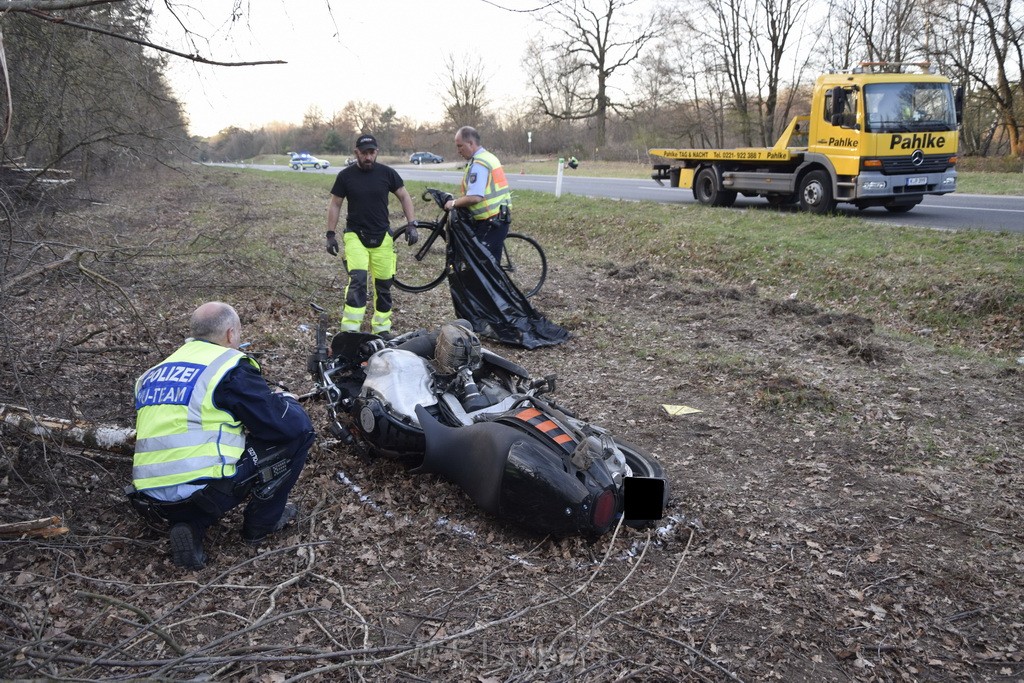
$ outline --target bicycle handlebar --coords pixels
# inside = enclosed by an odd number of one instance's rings
[[[424,201],[429,201],[433,200],[438,206],[439,208],[444,209],[445,205],[449,200],[453,200],[454,196],[447,192],[431,188],[429,188],[424,191],[422,197]]]

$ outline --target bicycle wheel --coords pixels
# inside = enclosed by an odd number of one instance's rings
[[[396,229],[393,237],[396,254],[396,273],[393,284],[401,290],[411,292],[425,292],[439,285],[445,278],[447,271],[446,235],[440,225],[420,223],[417,227],[419,241],[411,246],[406,243],[406,225]]]
[[[546,256],[538,242],[532,238],[518,233],[509,232],[505,240],[500,265],[502,269],[522,293],[528,297],[532,296],[540,290],[546,278],[547,268]]]

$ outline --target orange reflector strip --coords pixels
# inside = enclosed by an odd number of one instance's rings
[[[540,411],[534,408],[529,408],[522,411],[515,416],[523,421],[527,421],[542,414]]]
[[[535,426],[540,430],[545,433],[553,430],[558,428],[557,424],[550,420],[547,420]]]
[[[553,439],[557,444],[563,444],[568,442],[572,442],[573,440],[571,436],[567,434],[563,434],[558,436]]]

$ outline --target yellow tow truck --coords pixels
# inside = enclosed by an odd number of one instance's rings
[[[954,192],[957,182],[958,123],[962,109],[962,90],[955,93],[948,78],[928,72],[928,63],[873,63],[863,63],[851,72],[821,75],[814,85],[810,115],[795,117],[773,147],[725,149],[650,149],[649,154],[671,162],[654,164],[652,178],[661,184],[692,190],[695,200],[709,206],[731,206],[739,195],[764,197],[772,205],[798,204],[804,210],[818,214],[831,213],[841,201],[862,208],[881,206],[894,213],[908,212],[927,195]],[[806,145],[794,146],[793,142],[806,133]],[[908,66],[920,69],[921,73],[906,73]]]

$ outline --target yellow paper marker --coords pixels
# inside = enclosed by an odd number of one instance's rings
[[[687,406],[662,404],[662,407],[669,416],[678,416],[703,412],[700,410]]]

